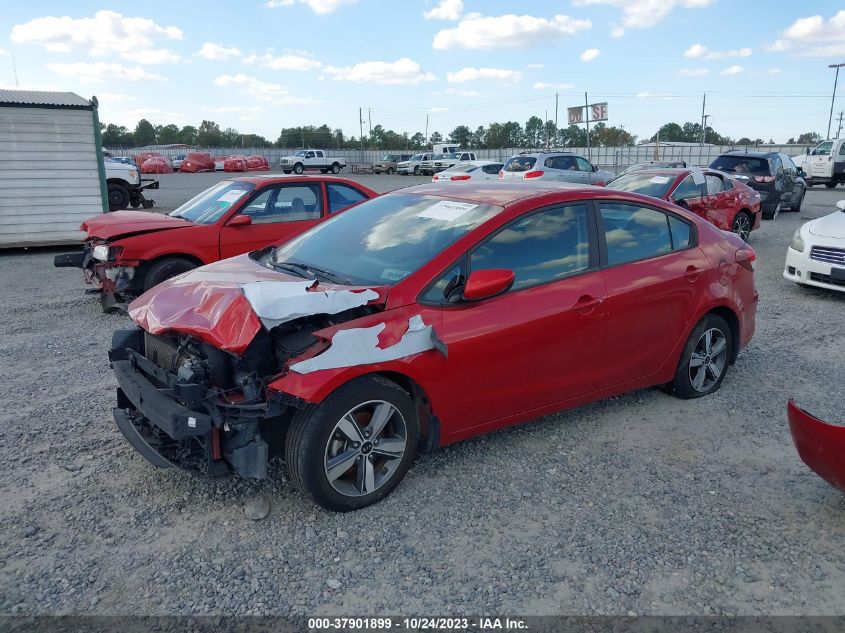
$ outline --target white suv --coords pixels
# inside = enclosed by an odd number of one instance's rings
[[[542,152],[530,153],[526,152],[509,158],[505,163],[499,175],[500,179],[519,179],[529,181],[556,181],[587,184],[603,186],[615,176],[611,173],[600,169],[581,156],[568,152]]]
[[[421,165],[423,161],[430,161],[434,158],[432,153],[421,153],[413,155],[409,160],[399,162],[397,166],[397,173],[403,175],[413,174],[414,175],[420,175],[421,169]]]

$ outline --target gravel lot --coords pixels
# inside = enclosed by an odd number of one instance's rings
[[[784,405],[789,396],[823,418],[844,422],[845,346],[842,323],[845,295],[802,289],[780,278],[785,248],[799,223],[830,212],[844,191],[810,190],[801,214],[784,213],[751,236],[760,260],[758,330],[716,395],[684,402],[655,389],[640,391],[447,448],[419,460],[402,485],[387,500],[360,512],[342,515],[323,512],[292,490],[278,465],[270,482],[204,481],[178,471],[155,471],[124,442],[111,419],[115,385],[106,357],[112,330],[130,324],[125,316],[101,314],[98,298],[85,295],[79,270],[52,268],[54,250],[0,253],[0,375],[7,403],[0,412],[0,534],[0,613],[193,614],[399,614],[843,614],[845,589],[845,497],[805,468],[792,448]],[[223,175],[166,176],[154,198],[169,209]],[[270,515],[258,522],[244,518],[244,506],[259,494],[270,500]],[[412,184],[413,178],[370,176],[360,180],[381,190]]]

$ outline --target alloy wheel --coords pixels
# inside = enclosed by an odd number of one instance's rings
[[[735,218],[733,224],[732,231],[740,236],[743,241],[747,242],[749,238],[751,230],[751,221],[747,214],[743,212],[738,214]]]
[[[393,405],[381,399],[360,404],[345,414],[337,423],[331,433],[326,446],[324,464],[326,477],[333,488],[340,494],[353,497],[368,495],[383,486],[394,476],[400,465],[407,446],[407,427],[401,412]]]
[[[693,389],[700,393],[707,392],[718,382],[724,371],[727,364],[727,342],[724,334],[720,329],[712,328],[705,331],[699,339],[692,353],[689,364],[689,378]]]

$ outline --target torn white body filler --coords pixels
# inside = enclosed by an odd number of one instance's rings
[[[243,284],[243,292],[256,314],[268,330],[280,324],[303,317],[321,314],[337,314],[353,308],[365,305],[370,301],[379,297],[378,293],[370,289],[360,290],[333,289],[309,291],[319,282],[312,280],[299,282],[291,281],[278,282],[272,281],[259,281]]]
[[[379,348],[379,335],[387,325],[381,323],[369,328],[356,328],[338,331],[331,340],[331,346],[322,353],[312,358],[291,365],[289,369],[301,374],[327,369],[332,369],[384,362],[408,356],[432,349],[437,349],[447,356],[447,349],[444,343],[438,338],[431,325],[426,325],[420,315],[415,315],[408,320],[408,329],[397,343],[387,348]]]

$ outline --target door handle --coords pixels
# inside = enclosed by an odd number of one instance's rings
[[[592,295],[586,294],[580,297],[572,308],[582,314],[590,314],[602,303],[602,299],[593,297]]]
[[[684,276],[686,278],[691,282],[696,281],[701,274],[702,271],[693,265],[689,265],[686,269]]]

